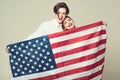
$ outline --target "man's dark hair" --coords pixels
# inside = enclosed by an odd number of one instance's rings
[[[66,9],[66,13],[69,14],[69,9],[66,3],[64,2],[59,2],[61,3],[57,3],[54,7],[53,9],[55,14],[56,13],[57,15],[59,8],[65,8]]]

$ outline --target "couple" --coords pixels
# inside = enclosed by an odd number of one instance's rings
[[[54,6],[53,10],[55,15],[55,19],[53,19],[53,20],[42,23],[38,29],[32,34],[25,39],[26,40],[31,39],[42,36],[50,34],[57,32],[64,31],[62,30],[67,30],[75,27],[73,20],[68,16],[69,12],[69,9],[67,5],[65,4],[67,3],[61,2],[59,3],[58,3]],[[9,52],[7,48],[6,47],[6,51]]]
[[[49,34],[62,31],[65,30],[67,30],[75,27],[73,20],[68,16],[69,12],[69,9],[66,3],[64,2],[60,2],[56,4],[53,9],[54,14],[55,18],[54,20],[53,18],[53,20],[42,23],[40,26],[34,33],[27,37],[27,39],[30,39],[38,37]]]

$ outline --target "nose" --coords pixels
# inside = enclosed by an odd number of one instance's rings
[[[59,13],[58,17],[59,15],[59,18],[61,18],[63,17],[63,14]]]

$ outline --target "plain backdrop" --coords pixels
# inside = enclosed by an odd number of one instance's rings
[[[120,55],[120,32],[119,34],[120,28],[120,0],[0,0],[0,80],[10,80],[11,78],[11,72],[9,62],[9,54],[5,51],[6,45],[10,44],[11,43],[18,42],[24,40],[25,38],[36,30],[42,22],[53,19],[54,18],[53,7],[56,3],[62,1],[66,2],[70,9],[70,14],[69,14],[73,19],[75,22],[76,26],[80,26],[84,25],[98,21],[102,20],[106,22],[107,22],[108,26],[107,27],[107,46],[106,44],[107,49],[105,55],[105,66],[103,76],[103,80],[120,80]]]

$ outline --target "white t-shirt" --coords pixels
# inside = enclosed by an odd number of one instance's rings
[[[57,22],[56,19],[54,19],[50,21],[47,21],[41,24],[37,30],[32,34],[28,36],[26,40],[31,39],[42,36],[49,34],[58,32],[63,31],[62,29],[62,25]]]

